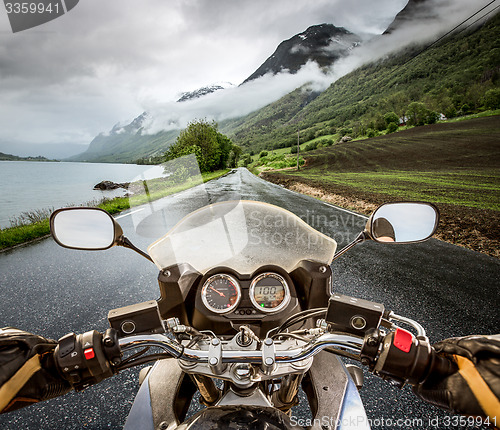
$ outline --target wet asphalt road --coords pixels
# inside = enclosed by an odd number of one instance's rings
[[[500,302],[500,260],[432,239],[426,243],[410,245],[383,245],[364,242],[336,261],[332,267],[335,277],[334,285],[337,292],[384,303],[387,308],[418,321],[425,327],[432,342],[449,337],[480,333],[487,334],[500,332],[499,306]],[[117,247],[101,252],[72,251],[58,247],[50,238],[0,254],[0,326],[13,326],[56,339],[70,331],[80,333],[93,329],[104,331],[107,326],[107,313],[110,309],[157,298],[156,267],[132,251]],[[363,228],[366,218],[284,189],[257,178],[243,168],[227,176],[161,201],[168,210],[154,229],[137,228],[140,233],[149,237],[137,236],[134,225],[141,214],[128,215],[124,212],[119,220],[127,236],[142,249],[165,232],[186,214],[208,203],[239,198],[268,202],[292,211],[318,230],[335,238],[341,247],[353,239]],[[117,429],[123,425],[137,388],[137,370],[130,370],[81,393],[74,393],[12,413],[0,416],[0,429]],[[369,418],[373,420],[373,428],[437,428],[427,423],[430,418],[440,419],[440,429],[463,428],[444,424],[445,414],[417,400],[408,389],[399,390],[365,372],[365,386],[361,393]],[[396,419],[422,418],[423,425],[404,425]],[[296,408],[296,415],[304,415],[304,407]],[[394,420],[388,426],[387,419]]]

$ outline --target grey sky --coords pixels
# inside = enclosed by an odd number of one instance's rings
[[[329,22],[364,36],[381,34],[405,4],[407,0],[251,0],[82,0],[75,8],[62,17],[34,29],[12,34],[4,8],[0,5],[0,139],[0,152],[2,142],[55,143],[88,143],[99,132],[109,130],[116,122],[129,120],[147,109],[160,113],[169,110],[180,93],[219,81],[228,81],[238,85],[255,70],[274,50],[279,43],[312,25]],[[302,83],[294,77],[275,94]],[[454,0],[453,4],[467,5],[464,13],[481,5],[470,6],[470,1]],[[229,104],[231,109],[237,108],[234,98]],[[219,112],[219,117],[229,114]]]

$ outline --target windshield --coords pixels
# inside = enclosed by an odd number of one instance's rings
[[[185,217],[164,236],[149,246],[148,251],[157,266],[161,269],[180,263],[188,263],[199,272],[204,273],[215,266],[227,266],[242,274],[250,274],[263,265],[277,265],[290,272],[302,260],[312,260],[326,264],[330,264],[336,249],[336,241],[315,230],[294,214],[276,206],[260,202],[243,200],[222,202],[206,206]]]

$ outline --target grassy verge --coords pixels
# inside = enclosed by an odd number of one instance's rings
[[[421,200],[436,203],[442,213],[438,238],[495,256],[500,257],[500,143],[500,116],[489,116],[422,127],[417,127],[397,133],[365,140],[333,145],[304,154],[306,164],[300,171],[288,170],[263,173],[265,178],[301,192],[304,192],[363,213],[368,213],[378,204],[392,200]]]
[[[229,172],[229,169],[216,171],[202,174],[201,181],[189,179],[183,183],[175,184],[160,179],[147,182],[147,189],[142,183],[131,184],[134,188],[136,193],[130,197],[120,197],[100,202],[90,202],[87,206],[96,206],[104,209],[110,213],[115,214],[127,209],[182,191],[208,181],[219,178]],[[37,210],[30,213],[26,213],[11,222],[14,225],[10,228],[0,229],[0,250],[6,249],[44,237],[50,234],[49,217],[52,210]]]

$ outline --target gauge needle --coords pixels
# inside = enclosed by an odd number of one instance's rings
[[[210,286],[211,289],[220,295],[220,296],[225,297],[225,295],[221,292],[216,289],[212,286]]]

